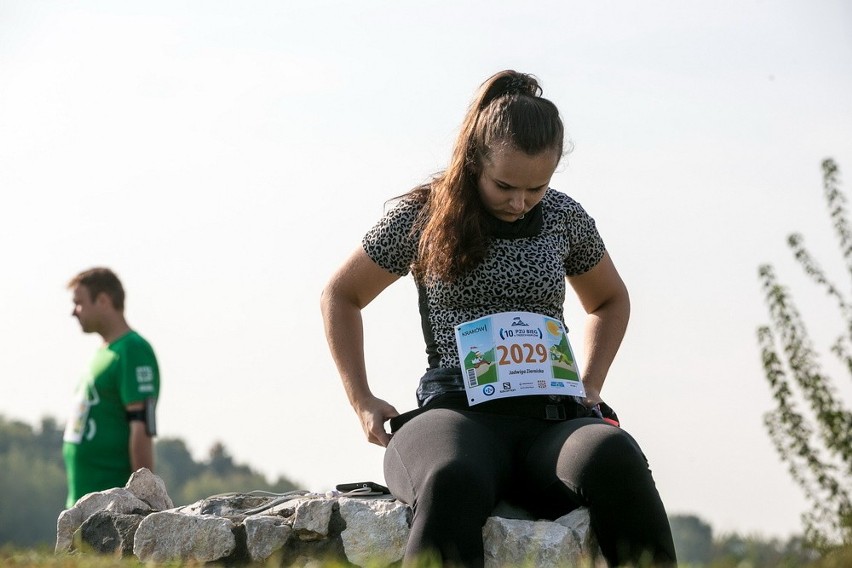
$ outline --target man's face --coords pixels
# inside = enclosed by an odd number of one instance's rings
[[[74,307],[71,315],[77,319],[81,326],[83,332],[88,333],[96,332],[99,328],[101,317],[101,303],[92,298],[89,289],[85,286],[79,285],[73,289],[73,300]]]

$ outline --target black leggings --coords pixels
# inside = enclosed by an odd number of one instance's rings
[[[482,528],[498,501],[504,498],[542,518],[555,519],[582,505],[590,509],[591,524],[609,566],[652,561],[655,566],[675,565],[675,554],[668,519],[645,458],[635,440],[623,430],[593,417],[557,422],[436,407],[417,416],[394,434],[384,457],[385,480],[395,497],[413,507],[414,513],[404,564],[413,565],[421,558],[436,554],[448,565],[483,566]]]

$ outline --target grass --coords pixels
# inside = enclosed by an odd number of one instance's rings
[[[14,549],[3,547],[0,551],[0,566],[18,568],[40,567],[63,568],[127,568],[145,566],[135,558],[123,559],[109,556],[91,555],[55,555],[52,550],[46,548],[42,549]]]
[[[0,565],[4,568],[32,568],[36,567],[59,568],[137,568],[152,566],[139,561],[136,557],[123,558],[94,554],[77,554],[55,555],[52,549],[45,546],[31,549],[22,549],[4,546],[0,550]],[[849,568],[852,564],[852,545],[836,549],[810,564],[801,568]],[[217,564],[187,563],[173,563],[159,564],[157,568],[176,568],[210,566],[217,566]],[[683,568],[733,568],[734,564],[729,565],[724,563],[713,562],[705,567],[694,565],[682,565]],[[255,565],[265,567],[280,566],[280,559],[273,556],[268,563]],[[327,568],[344,568],[344,563],[328,562],[321,565]],[[758,568],[746,561],[736,565],[736,568]],[[438,568],[438,564],[426,562],[422,568]]]

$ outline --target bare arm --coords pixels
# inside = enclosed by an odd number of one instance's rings
[[[153,472],[154,468],[153,441],[151,437],[147,434],[145,422],[138,420],[130,420],[130,427],[129,450],[131,467],[133,472],[143,467],[148,469]],[[144,403],[140,402],[130,404],[126,406],[126,410],[131,411],[135,411],[144,410]]]
[[[600,393],[609,370],[624,336],[629,318],[630,304],[628,292],[608,253],[606,253],[600,262],[588,272],[568,279],[587,314],[585,325],[585,339],[586,343],[583,382],[586,392],[586,404],[592,405],[601,401]]]
[[[390,435],[385,431],[384,422],[399,414],[393,406],[373,395],[368,385],[364,355],[362,309],[399,277],[381,268],[359,247],[332,276],[322,293],[321,306],[327,342],[341,378],[348,398],[360,421],[369,442],[384,446],[390,442]]]

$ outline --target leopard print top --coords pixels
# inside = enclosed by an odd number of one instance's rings
[[[582,274],[594,267],[604,255],[605,247],[593,220],[579,203],[562,193],[549,188],[539,205],[541,209],[541,227],[534,235],[520,238],[489,238],[487,255],[482,263],[452,284],[440,281],[419,285],[421,315],[429,367],[453,368],[459,366],[454,330],[455,325],[495,313],[509,311],[525,311],[543,314],[564,321],[565,277]],[[417,252],[418,235],[411,235],[411,228],[423,205],[403,198],[364,236],[362,244],[367,255],[382,268],[401,277],[407,275]]]

